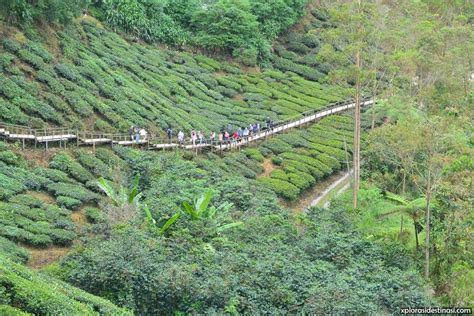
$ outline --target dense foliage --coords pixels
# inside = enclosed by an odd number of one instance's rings
[[[240,228],[217,235],[206,219],[196,222],[186,218],[179,229],[173,228],[168,236],[163,238],[131,228],[116,230],[109,239],[93,241],[83,249],[69,256],[62,264],[65,279],[82,288],[133,309],[141,314],[170,313],[237,313],[250,314],[269,313],[273,314],[306,312],[311,314],[342,313],[349,311],[355,313],[389,311],[396,312],[401,305],[419,306],[430,304],[423,294],[422,285],[416,273],[407,271],[406,255],[396,249],[386,250],[360,238],[351,228],[350,219],[346,213],[338,207],[331,210],[312,210],[302,217],[297,230],[284,214],[249,216]],[[384,291],[374,291],[381,287]]]
[[[252,66],[258,61],[267,61],[270,54],[271,42],[279,34],[297,21],[304,11],[307,0],[299,0],[295,1],[281,0],[264,1],[260,0],[245,0],[231,1],[227,0],[211,1],[194,0],[190,1],[176,0],[157,1],[127,0],[114,1],[110,0],[104,0],[96,3],[92,9],[99,17],[103,17],[110,25],[117,27],[147,41],[160,41],[174,46],[183,47],[190,46],[201,47],[210,51],[220,51],[226,53],[230,53],[235,57],[240,57],[245,64]]]
[[[188,132],[193,128],[205,130],[207,134],[211,129],[216,131],[231,122],[235,126],[246,126],[257,121],[263,122],[268,115],[275,121],[291,118],[309,110],[319,109],[334,101],[345,99],[346,93],[344,89],[306,80],[291,72],[267,71],[260,73],[246,73],[232,64],[221,62],[199,55],[193,55],[128,43],[114,33],[105,30],[92,20],[83,19],[80,25],[73,25],[59,34],[60,44],[60,54],[54,55],[46,49],[40,34],[31,32],[28,39],[14,36],[3,38],[0,47],[0,121],[28,125],[38,128],[51,124],[108,132],[117,130],[124,133],[133,125],[145,126],[150,133],[158,134],[169,126],[175,129],[181,128]]]
[[[90,0],[44,0],[40,1],[24,0],[0,0],[0,16],[4,16],[9,22],[15,23],[26,26],[33,22],[42,22],[59,23],[63,24],[71,21],[75,17],[80,14],[83,9]]]
[[[323,119],[317,124],[303,131],[292,131],[287,134],[279,135],[263,143],[260,147],[260,152],[271,159],[272,163],[280,166],[271,172],[269,176],[260,177],[259,182],[269,187],[279,195],[291,201],[295,199],[319,181],[339,170],[346,165],[351,155],[350,149],[352,144],[352,124],[349,116],[331,116]]]
[[[103,298],[97,297],[79,289],[73,287],[66,283],[55,279],[50,276],[32,272],[23,266],[8,259],[0,254],[0,313],[4,315],[48,315],[57,314],[80,315],[131,315],[131,313],[116,306]]]
[[[215,131],[232,123],[234,128],[270,118],[275,121],[292,118],[355,94],[371,92],[380,102],[364,115],[363,126],[372,129],[363,142],[362,188],[357,209],[351,206],[350,191],[325,209],[312,209],[296,215],[282,206],[281,200],[295,201],[321,180],[339,170],[349,168],[354,145],[352,116],[343,115],[324,118],[317,124],[271,137],[252,147],[228,153],[174,151],[160,154],[122,147],[60,150],[49,156],[29,151],[24,156],[16,146],[0,143],[0,314],[95,314],[127,314],[110,303],[68,285],[66,281],[140,314],[329,314],[396,313],[405,306],[447,305],[470,306],[474,303],[473,284],[473,176],[472,47],[472,6],[466,1],[317,1],[293,1],[107,0],[90,2],[85,15],[73,20],[88,3],[80,1],[0,1],[0,121],[43,127],[52,125],[122,132],[134,124],[156,135],[169,126],[175,129]],[[62,261],[45,268],[46,275],[29,271],[20,264],[31,264],[33,256],[59,248],[71,251]],[[159,42],[186,49],[186,53],[159,47],[150,42]],[[225,62],[200,55],[206,52],[227,57]],[[232,57],[250,67],[259,62],[263,69],[240,67]],[[107,24],[121,33],[128,41],[103,26]],[[300,24],[290,28],[306,12]],[[436,301],[426,294],[435,291]]]

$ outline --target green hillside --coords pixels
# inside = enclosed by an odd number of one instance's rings
[[[58,128],[126,134],[131,126],[143,127],[153,136],[164,136],[168,127],[185,130],[187,139],[192,129],[208,132],[241,127],[271,118],[274,123],[301,118],[340,101],[354,100],[353,110],[332,114],[252,141],[221,150],[214,146],[191,148],[171,146],[158,150],[148,146],[110,142],[87,147],[80,139],[48,147],[22,143],[0,130],[0,143],[0,315],[130,315],[399,314],[402,307],[474,305],[473,275],[474,126],[472,66],[474,6],[468,1],[444,1],[180,0],[0,0],[0,123],[17,124],[37,129]],[[359,101],[370,94],[377,102],[359,110]],[[323,207],[309,207],[316,198],[323,198]]]
[[[0,120],[9,123],[28,125],[38,128],[49,126],[68,126],[72,128],[105,131],[126,131],[132,125],[144,126],[156,134],[170,126],[188,131],[192,129],[217,130],[229,123],[239,126],[247,126],[251,123],[263,122],[268,115],[275,121],[289,119],[307,111],[323,108],[333,102],[345,99],[347,95],[344,89],[304,79],[294,73],[283,73],[277,70],[255,71],[242,71],[237,65],[211,59],[204,56],[159,49],[147,45],[128,43],[116,34],[105,29],[90,17],[78,21],[57,34],[49,34],[50,38],[45,38],[38,32],[24,35],[14,31],[4,37],[1,50]]]
[[[23,266],[10,260],[0,255],[0,314],[5,315],[50,315],[54,314],[83,315],[132,315],[129,311],[119,308],[108,301],[90,294],[61,281],[55,279],[50,276],[32,272]]]

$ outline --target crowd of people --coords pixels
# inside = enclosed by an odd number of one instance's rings
[[[194,146],[208,144],[214,145],[219,144],[227,144],[231,143],[236,144],[256,134],[262,130],[268,130],[273,128],[273,122],[268,116],[265,125],[262,129],[260,122],[257,122],[245,127],[239,127],[235,130],[233,125],[229,123],[226,129],[224,125],[217,135],[213,130],[207,135],[201,130],[197,131],[193,129],[190,133],[190,143]],[[131,140],[138,144],[147,140],[147,132],[143,127],[131,126],[129,133]],[[177,141],[180,146],[184,146],[186,142],[185,138],[185,134],[181,128],[177,134]],[[172,128],[168,126],[166,132],[169,145],[173,143],[173,136],[174,132]]]
[[[131,140],[136,142],[137,143],[148,140],[147,139],[147,131],[142,127],[135,126],[131,126],[130,130],[129,128],[129,133]]]
[[[228,124],[226,129],[224,125],[217,134],[213,131],[209,132],[206,138],[206,133],[201,130],[191,130],[190,135],[190,142],[193,146],[200,145],[209,144],[213,145],[220,144],[232,143],[236,144],[243,140],[245,140],[261,131],[261,124],[257,122],[245,127],[238,127],[236,130],[231,123]],[[177,135],[178,145],[185,146],[185,133],[180,129]],[[171,144],[173,140],[173,131],[170,126],[166,131],[168,139],[168,143]],[[264,129],[273,129],[273,122],[268,116],[266,122]]]

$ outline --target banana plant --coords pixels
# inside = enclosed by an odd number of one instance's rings
[[[213,190],[208,190],[203,194],[199,198],[194,200],[193,205],[187,202],[183,202],[182,207],[182,211],[190,216],[192,220],[213,219],[217,219],[216,216],[223,217],[226,215],[233,206],[233,203],[226,202],[222,204],[217,207],[213,206],[209,206],[211,200],[213,195]],[[216,232],[220,233],[228,229],[236,227],[243,225],[243,222],[234,222],[226,224],[218,225]]]
[[[122,207],[128,204],[133,206],[139,207],[139,203],[142,195],[139,191],[138,184],[139,186],[139,175],[136,175],[133,183],[130,189],[128,189],[121,185],[118,190],[113,187],[110,182],[102,177],[99,178],[97,182],[99,188],[111,199],[115,206]]]
[[[389,192],[385,192],[385,196],[386,198],[399,204],[390,209],[385,213],[378,216],[378,218],[382,218],[390,215],[399,214],[406,215],[412,219],[414,229],[416,246],[416,250],[419,251],[419,244],[418,235],[422,228],[421,220],[423,219],[424,213],[426,206],[426,198],[422,197],[410,201],[399,195]],[[434,202],[433,207],[437,206],[436,202]]]
[[[146,216],[146,222],[151,225],[152,225],[157,228],[160,234],[160,235],[164,235],[169,228],[180,218],[181,214],[180,211],[176,213],[165,222],[162,227],[156,227],[157,222],[156,221],[153,217],[151,212],[147,205],[145,204],[142,206]]]

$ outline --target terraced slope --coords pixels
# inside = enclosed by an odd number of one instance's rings
[[[67,126],[105,131],[125,131],[133,124],[147,127],[152,132],[159,132],[170,125],[175,128],[215,130],[230,123],[236,126],[262,121],[269,115],[274,121],[287,119],[305,111],[322,108],[332,102],[345,99],[346,93],[343,89],[304,79],[295,73],[272,70],[244,72],[235,65],[201,56],[154,48],[143,44],[129,43],[114,33],[103,28],[94,20],[87,18],[77,22],[47,41],[37,33],[26,37],[20,33],[11,32],[2,41],[0,52],[0,120],[11,123],[28,124],[34,127],[55,126]],[[58,39],[60,44],[53,45]]]
[[[57,280],[48,276],[33,272],[21,265],[11,260],[0,255],[0,315],[100,315],[133,315],[128,311],[120,308],[105,299],[95,296],[61,281]]]
[[[294,200],[320,180],[343,168],[345,163],[350,160],[353,137],[352,120],[349,116],[337,116],[325,117],[318,123],[305,130],[296,130],[286,134],[278,135],[272,139],[260,145],[259,152],[271,158],[274,165],[279,166],[269,176],[261,177],[259,181],[273,190],[280,196],[289,200]]]

